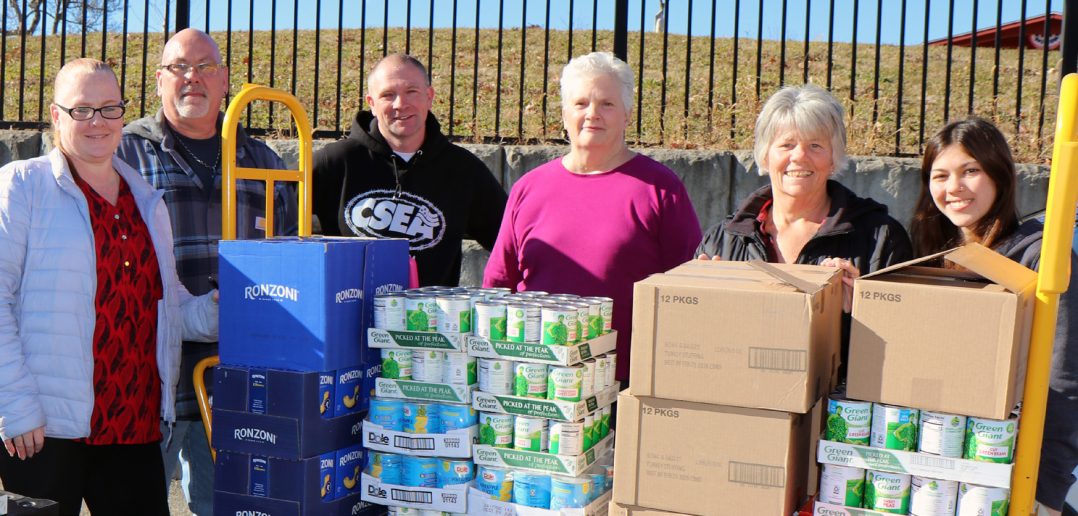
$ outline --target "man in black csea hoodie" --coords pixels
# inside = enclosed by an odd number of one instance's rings
[[[489,251],[497,236],[507,198],[505,191],[482,161],[466,150],[448,141],[430,110],[435,95],[423,65],[409,55],[393,54],[382,59],[370,73],[366,101],[371,110],[359,112],[353,122],[349,137],[326,146],[314,155],[313,211],[318,217],[325,235],[407,238],[417,263],[420,285],[458,285],[462,260],[461,243],[465,236],[473,238]]]

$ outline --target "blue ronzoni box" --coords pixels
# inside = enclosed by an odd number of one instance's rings
[[[327,371],[356,366],[377,360],[366,356],[365,330],[371,323],[373,298],[376,293],[402,290],[408,284],[408,242],[401,239],[330,238],[311,237],[256,240],[222,240],[219,245],[220,310],[219,351],[221,362],[226,364],[308,371]]]
[[[214,495],[215,514],[261,514],[306,516],[311,515],[378,515],[385,509],[361,501],[358,491],[339,499],[334,484],[339,483],[335,476],[335,457],[341,452],[337,451],[299,460],[281,459],[219,450],[216,457]],[[358,478],[353,481],[358,485]]]
[[[322,408],[328,408],[321,383],[322,377],[333,373],[300,372],[225,365],[215,367],[215,389],[213,409],[213,445],[215,449],[290,459],[306,458],[344,448],[359,443],[362,435],[361,427],[379,369],[379,365],[365,369],[360,398],[355,402],[364,408],[326,418]]]

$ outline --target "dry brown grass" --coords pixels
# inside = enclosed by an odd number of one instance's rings
[[[502,36],[502,70],[499,78],[497,64],[498,34],[493,30],[481,30],[477,42],[474,29],[458,29],[454,55],[450,29],[435,29],[432,53],[428,53],[428,30],[412,29],[410,51],[423,62],[431,62],[437,95],[435,110],[447,132],[452,111],[452,133],[468,141],[555,140],[562,136],[557,79],[568,56],[569,32],[550,31],[548,45],[542,28],[528,28],[522,50],[522,29],[507,29]],[[737,149],[751,148],[752,122],[763,100],[779,87],[779,41],[763,41],[757,97],[756,39],[738,39],[736,103],[731,95],[734,39],[716,39],[714,70],[709,91],[710,39],[693,36],[690,62],[686,65],[686,36],[670,35],[667,47],[665,103],[663,99],[663,44],[661,34],[645,34],[641,103],[628,136],[635,145]],[[899,46],[881,45],[878,93],[874,93],[874,45],[858,44],[854,95],[850,98],[853,46],[836,43],[833,48],[832,91],[846,106],[851,153],[867,155],[918,154],[924,138],[944,124],[947,98],[946,47],[929,47],[926,89],[921,91],[922,46],[906,46],[901,81],[899,77]],[[337,30],[322,30],[317,55],[315,31],[299,31],[293,60],[293,32],[279,30],[274,42],[267,31],[255,31],[250,59],[247,32],[233,32],[231,40],[232,88],[247,82],[249,63],[252,82],[273,85],[297,93],[317,130],[345,130],[360,103],[365,72],[382,54],[383,29],[344,30],[339,47]],[[1042,51],[1026,51],[1022,75],[1018,73],[1018,50],[1001,50],[998,95],[993,95],[995,49],[979,48],[976,53],[972,113],[994,120],[1008,136],[1020,161],[1043,162],[1050,156],[1058,87],[1055,69],[1059,52],[1048,54],[1048,77],[1041,76]],[[19,90],[20,38],[8,36],[4,64],[3,120],[16,120],[21,104],[25,121],[45,120],[38,99],[40,84],[46,103],[51,95],[51,81],[60,64],[59,37],[48,37],[42,75],[40,37],[27,39],[24,91]],[[129,35],[125,60],[119,34],[109,34],[107,57],[119,70],[125,64],[125,90],[132,106],[130,118],[157,111],[153,72],[163,42],[161,35]],[[970,48],[953,49],[949,109],[950,118],[964,117],[969,110]],[[288,122],[281,109],[258,105],[251,110],[250,125],[288,132]],[[801,42],[789,41],[786,49],[785,84],[801,84],[805,58]],[[807,56],[810,82],[827,85],[827,45],[813,42]],[[639,73],[640,33],[630,33],[628,62]],[[591,51],[590,31],[573,33],[573,54]],[[388,51],[405,51],[404,29],[389,29]],[[87,54],[100,57],[101,33],[88,35]],[[67,59],[79,54],[81,43],[77,35],[67,39]],[[612,32],[598,32],[597,48],[612,49]],[[213,33],[225,51],[228,47],[225,33]],[[341,84],[337,90],[338,50],[341,56]],[[148,68],[144,83],[142,77],[144,49]],[[1041,98],[1041,79],[1046,79],[1047,93]],[[523,96],[520,88],[521,62],[524,66]],[[922,138],[921,109],[923,98],[925,111]],[[901,85],[901,124],[898,110]],[[1018,100],[1019,76],[1023,95]],[[271,78],[271,42],[274,47]]]

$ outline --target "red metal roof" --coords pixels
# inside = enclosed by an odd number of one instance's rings
[[[1054,12],[1048,14],[1025,19],[1026,48],[1038,49],[1043,48],[1045,22],[1049,27],[1049,50],[1055,50],[1059,48],[1062,23],[1062,14]],[[1018,48],[1020,32],[1022,22],[1018,20],[999,26],[1000,44],[1001,48]],[[995,47],[997,28],[993,26],[988,28],[977,31],[975,35],[977,47]],[[970,33],[952,36],[952,45],[970,47],[975,36]],[[932,46],[947,45],[947,37],[928,42]]]

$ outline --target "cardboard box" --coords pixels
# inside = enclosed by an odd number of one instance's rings
[[[618,428],[615,459],[614,501],[622,505],[637,506],[678,513],[708,515],[746,514],[759,515],[790,515],[806,496],[811,451],[815,443],[814,421],[819,421],[820,404],[808,415],[635,396],[624,391],[618,399]]]
[[[578,455],[558,455],[545,452],[539,452],[519,450],[508,448],[498,448],[488,445],[477,444],[473,446],[473,461],[478,466],[488,466],[567,476],[580,476],[590,467],[601,459],[614,444],[614,430],[610,434],[602,439],[591,448]]]
[[[1020,398],[1032,321],[1036,273],[982,246],[973,244],[921,259],[898,264],[858,279],[855,284],[847,394],[852,398],[984,418],[1006,419]],[[965,270],[920,267],[915,265],[939,256]]]
[[[635,395],[716,404],[805,413],[832,388],[840,359],[842,286],[838,269],[800,265],[795,267],[753,262],[754,271],[741,264],[720,276],[722,262],[714,262],[708,275],[659,274],[635,283],[630,384]]]
[[[365,410],[325,417],[321,412],[326,403],[320,381],[327,373],[312,372],[308,373],[222,365],[215,368],[215,382],[213,414],[213,445],[216,449],[289,459],[307,458],[360,443]],[[380,370],[376,367],[364,372],[363,400],[368,400]]]
[[[457,513],[465,513],[468,509],[468,489],[473,485],[474,481],[464,484],[459,484],[437,488],[407,486],[383,483],[377,478],[362,472],[361,476],[362,500],[381,505]]]
[[[608,514],[611,516],[692,516],[681,513],[677,513],[647,508],[643,507],[626,505],[611,501],[608,508]]]
[[[576,344],[561,346],[554,346],[538,343],[519,343],[500,341],[493,341],[474,335],[464,336],[468,354],[476,357],[513,360],[513,361],[565,366],[577,364],[591,358],[615,350],[617,341],[617,330]]]
[[[472,445],[478,442],[478,424],[438,434],[426,434],[408,433],[387,429],[370,421],[363,421],[363,445],[371,450],[404,455],[431,457],[472,458]]]
[[[611,405],[617,398],[619,386],[613,385],[577,402],[541,399],[510,395],[496,395],[477,390],[473,392],[473,408],[480,411],[573,422],[582,420],[585,416],[593,414],[598,409]]]
[[[372,504],[362,501],[358,492],[342,498],[337,497],[337,486],[346,480],[334,473],[336,451],[300,460],[280,459],[226,451],[218,451],[215,467],[215,512],[222,514],[267,514],[280,515],[351,514],[374,515],[379,507],[367,508]],[[360,481],[359,474],[347,481],[354,484],[357,492]]]
[[[219,247],[220,311],[220,359],[227,364],[309,371],[325,371],[357,366],[380,360],[380,354],[366,352],[366,329],[372,321],[372,299],[377,292],[402,290],[408,283],[408,244],[405,239],[318,238],[279,238],[264,240],[222,240]]]
[[[877,448],[823,440],[819,440],[817,455],[820,464],[831,464],[896,473],[1009,489],[1014,465],[944,457],[925,453]]]
[[[488,494],[472,486],[468,492],[468,502],[469,514],[496,516],[606,516],[612,495],[609,491],[604,493],[583,508],[565,508],[558,510],[543,509],[494,499]]]

